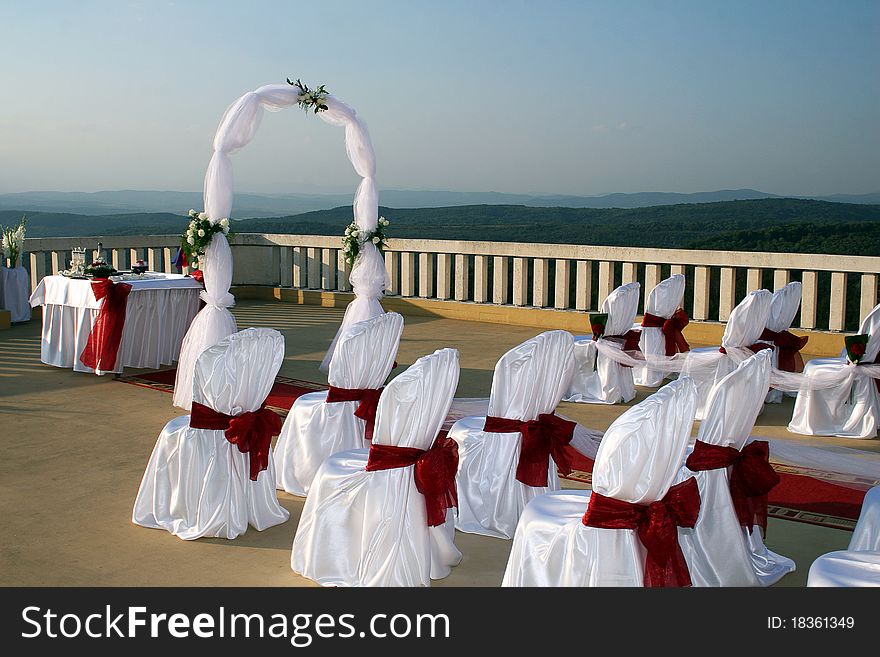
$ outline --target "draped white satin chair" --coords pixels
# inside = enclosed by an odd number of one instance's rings
[[[392,369],[397,352],[404,322],[401,315],[391,312],[352,325],[343,332],[336,345],[328,374],[331,390],[305,394],[296,399],[285,421],[274,450],[274,457],[278,488],[295,495],[303,496],[307,495],[312,479],[325,458],[336,452],[365,447],[365,420],[355,415],[362,406],[369,417],[374,415],[375,405],[368,409],[369,404],[375,404],[380,390]],[[329,401],[340,397],[351,401]]]
[[[627,410],[607,430],[600,445],[593,472],[593,491],[575,490],[559,490],[534,498],[525,509],[517,527],[502,586],[645,586],[647,555],[636,528],[612,529],[584,525],[585,512],[593,506],[592,497],[597,494],[623,506],[640,505],[638,512],[645,521],[653,514],[647,512],[650,505],[658,510],[655,517],[659,519],[670,494],[689,492],[691,501],[698,496],[694,482],[669,491],[680,469],[693,424],[697,392],[692,381],[685,376],[668,384],[639,404]],[[671,535],[675,541],[678,535],[673,531]]]
[[[862,376],[854,379],[851,385],[804,391],[798,393],[788,430],[797,434],[859,438],[872,438],[876,436],[880,419],[880,398],[875,380]],[[858,333],[870,335],[862,363],[875,362],[880,352],[880,304],[869,313],[861,324]],[[826,373],[852,366],[844,353],[841,357],[814,359],[805,364],[804,377],[820,377]]]
[[[760,339],[774,345],[772,361],[773,367],[780,367],[780,350],[786,337],[793,345],[797,342],[789,332],[792,323],[800,307],[802,294],[802,284],[798,281],[793,281],[773,292],[766,328]],[[765,403],[781,403],[784,394],[781,390],[771,389],[767,394]],[[795,397],[797,393],[788,393]],[[788,371],[795,371],[782,367]],[[801,345],[805,344],[805,338]]]
[[[489,418],[480,416],[462,418],[453,424],[448,435],[459,444],[459,469],[457,479],[459,506],[456,528],[465,532],[511,539],[522,511],[532,497],[560,488],[556,465],[552,458],[544,464],[545,483],[540,486],[527,485],[517,478],[523,441],[522,433],[515,431],[515,427],[500,427],[512,430],[503,432],[484,430],[490,418],[502,418],[514,421],[537,423],[545,416],[553,413],[571,377],[573,337],[568,332],[558,330],[542,333],[513,348],[501,357],[495,367],[488,409]],[[536,437],[544,428],[559,420],[554,417],[544,417],[544,426],[534,426]]]
[[[583,336],[575,340],[574,353],[575,366],[570,385],[563,400],[571,402],[612,404],[631,401],[635,396],[635,391],[632,368],[626,367],[598,352],[596,343],[591,336]],[[638,309],[640,286],[638,282],[632,282],[621,286],[612,291],[602,303],[602,312],[608,315],[604,335],[600,340],[616,339],[619,343],[632,328]]]
[[[763,441],[749,443],[750,434],[761,408],[769,380],[772,352],[764,349],[746,360],[714,386],[709,395],[705,418],[700,425],[695,447],[680,474],[679,481],[694,476],[699,486],[701,501],[700,515],[694,528],[679,528],[679,542],[686,559],[694,586],[769,586],[796,569],[794,561],[767,550],[761,538],[762,527],[753,525],[746,529],[739,518],[731,489],[733,479],[738,490],[771,488],[778,479],[765,457],[769,454],[769,446]],[[744,518],[751,517],[746,499],[740,498]]]
[[[365,470],[373,458],[368,448],[336,453],[326,459],[315,475],[292,546],[291,566],[294,571],[322,584],[330,586],[428,586],[431,579],[445,578],[462,557],[454,544],[454,525],[448,514],[442,524],[428,528],[429,508],[415,481],[418,465],[371,471]],[[387,445],[426,451],[434,444],[453,397],[459,378],[458,352],[453,349],[442,349],[420,359],[389,383],[380,399],[372,448]],[[455,465],[453,461],[448,473],[450,485],[454,480]],[[456,443],[446,440],[453,450]]]
[[[757,344],[767,324],[772,296],[768,290],[758,290],[750,293],[733,309],[726,325],[722,340],[721,348],[741,350]],[[715,384],[736,368],[738,361],[726,353],[715,356],[721,349],[715,347],[692,349],[688,354],[683,373],[691,377],[696,384],[699,394],[696,416],[697,421],[703,419],[709,394]]]
[[[666,332],[662,326],[645,326],[649,321],[648,316],[670,320],[681,307],[685,289],[686,280],[684,274],[674,274],[656,285],[648,295],[645,305],[645,319],[640,328],[640,334],[639,346],[644,355],[667,356],[666,342]],[[670,373],[645,366],[633,368],[634,381],[636,385],[651,387],[659,387]]]
[[[869,490],[864,499],[859,519],[847,550],[837,551],[822,555],[813,562],[808,575],[808,587],[848,587],[863,586],[880,587],[880,485]]]
[[[207,537],[234,538],[246,531],[248,524],[260,531],[286,521],[290,515],[278,502],[275,490],[275,476],[270,444],[266,440],[263,455],[265,469],[255,474],[256,454],[240,451],[244,445],[233,445],[222,430],[190,427],[192,415],[183,415],[168,422],[158,438],[142,480],[133,509],[132,522],[142,526],[166,530],[185,540]],[[236,418],[249,414],[258,419],[272,411],[261,408],[271,389],[284,357],[284,340],[280,333],[272,329],[250,328],[227,337],[203,351],[196,361],[193,376],[193,414],[199,412],[198,403],[211,411]],[[275,416],[276,428],[280,427],[280,419]]]

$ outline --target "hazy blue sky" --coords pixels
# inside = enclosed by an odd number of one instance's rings
[[[588,194],[653,190],[680,192],[745,187],[783,194],[864,193],[880,189],[880,1],[841,0],[835,2],[710,0],[652,2],[390,1],[79,1],[0,0],[0,192],[36,190],[200,189],[214,131],[226,106],[246,91],[290,77],[326,86],[357,109],[369,126],[377,155],[379,185],[384,188]],[[357,178],[345,157],[342,131],[294,108],[266,115],[254,143],[235,156],[236,190],[272,192],[353,191]]]

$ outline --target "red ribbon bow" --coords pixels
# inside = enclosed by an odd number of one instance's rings
[[[190,272],[190,276],[204,287],[204,275],[201,269],[195,269]]]
[[[372,389],[349,389],[330,386],[327,395],[326,402],[330,403],[352,401],[359,401],[360,403],[354,412],[355,416],[365,421],[365,440],[372,441],[378,404],[381,395],[384,388]]]
[[[769,349],[773,349],[772,345],[765,343],[760,342],[750,345],[745,345],[740,348],[748,349],[754,353],[757,353],[762,350]],[[719,352],[723,354],[727,354],[727,350],[723,346],[719,348]]]
[[[561,418],[552,413],[539,415],[535,420],[515,420],[491,416],[486,417],[483,431],[494,433],[511,433],[518,432],[522,434],[520,453],[516,473],[516,479],[529,486],[544,487],[548,485],[549,460],[551,456],[562,474],[567,476],[571,471],[571,459],[565,448],[571,442],[576,423]]]
[[[414,464],[414,479],[417,490],[425,497],[428,527],[442,525],[446,520],[446,510],[458,506],[456,483],[456,475],[458,467],[458,446],[455,440],[444,436],[438,436],[429,450],[422,450],[415,448],[378,444],[371,444],[366,471],[375,471],[406,467]]]
[[[688,568],[678,541],[677,527],[694,527],[700,510],[700,498],[698,486],[694,478],[690,478],[670,488],[662,500],[643,505],[610,498],[593,491],[585,514],[582,521],[585,526],[607,529],[635,529],[640,540],[647,550],[644,577],[644,587],[682,587],[691,585]]]
[[[786,330],[778,332],[765,328],[760,337],[761,340],[765,340],[773,343],[776,347],[778,358],[778,369],[790,372],[803,372],[804,366],[804,362],[800,352],[808,341],[809,336],[797,336]]]
[[[672,356],[678,353],[683,353],[690,350],[689,344],[684,337],[682,331],[689,323],[689,318],[687,314],[683,309],[679,308],[668,319],[645,312],[641,326],[648,328],[661,328],[665,338],[665,350],[666,356]]]
[[[694,472],[731,467],[730,480],[730,492],[738,522],[751,533],[754,525],[760,526],[765,536],[767,525],[767,495],[781,480],[769,462],[769,443],[765,441],[754,441],[748,444],[740,451],[735,448],[710,444],[697,440],[693,451],[687,459],[686,466]]]
[[[128,295],[133,287],[128,283],[115,283],[108,279],[98,279],[91,282],[92,291],[97,301],[104,300],[95,323],[90,331],[87,343],[80,356],[80,361],[88,367],[95,370],[112,371],[115,367],[125,321]]]
[[[241,453],[249,453],[250,465],[250,479],[255,482],[260,472],[267,469],[271,440],[272,436],[278,435],[282,428],[282,422],[277,414],[263,406],[256,411],[243,413],[237,416],[226,415],[197,402],[193,402],[190,419],[190,428],[223,430],[228,441],[237,446]]]

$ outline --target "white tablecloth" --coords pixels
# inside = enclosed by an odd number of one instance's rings
[[[199,308],[199,293],[203,286],[192,278],[174,274],[149,274],[149,278],[123,281],[133,286],[127,300],[126,318],[114,373],[121,373],[124,367],[155,369],[163,365],[171,365],[179,356],[182,339]],[[58,367],[72,368],[76,371],[104,374],[109,372],[92,370],[83,364],[79,357],[87,343],[90,332],[98,316],[102,302],[95,299],[89,280],[73,279],[61,276],[47,276],[39,284],[30,297],[30,306],[43,305],[43,325],[41,345],[41,362]]]

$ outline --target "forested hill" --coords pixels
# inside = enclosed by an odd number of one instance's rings
[[[380,208],[381,214],[391,221],[391,237],[584,244],[645,247],[777,251],[880,255],[880,205],[852,204],[808,200],[776,198],[695,204],[669,205],[627,209],[546,208],[517,205],[480,205],[409,209]],[[139,234],[167,234],[183,230],[187,218],[170,214],[136,214],[93,216],[28,212],[28,237]],[[352,218],[350,206],[277,218],[234,221],[233,230],[240,232],[340,235]],[[0,211],[0,224],[9,225],[17,222],[24,210]]]

